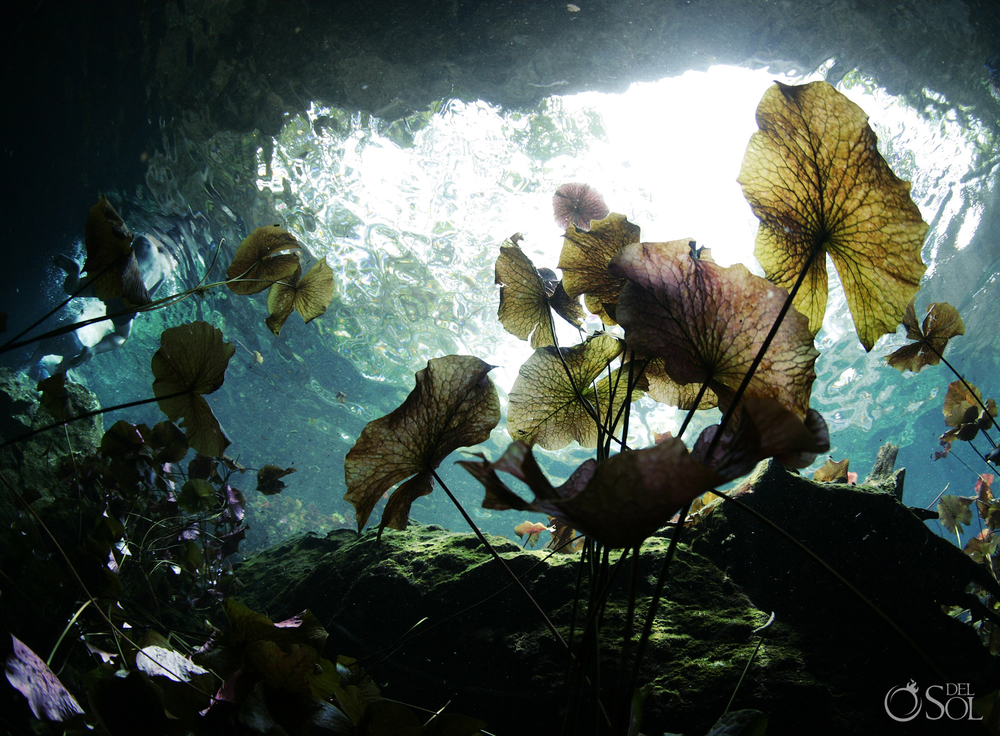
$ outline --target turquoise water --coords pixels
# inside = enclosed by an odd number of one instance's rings
[[[224,288],[139,319],[125,348],[99,357],[74,372],[107,405],[149,395],[148,361],[163,327],[200,318],[218,326],[237,349],[223,388],[211,397],[211,405],[234,441],[229,452],[253,468],[268,463],[298,468],[279,497],[251,495],[249,551],[305,529],[353,527],[353,508],[344,501],[343,458],[367,422],[394,409],[413,385],[413,374],[430,358],[452,353],[477,355],[490,363],[503,400],[530,349],[499,327],[493,265],[499,243],[517,231],[524,234],[523,248],[538,266],[554,267],[563,241],[551,213],[552,192],[564,181],[585,181],[602,192],[610,207],[641,227],[643,241],[694,237],[725,265],[741,261],[760,274],[752,256],[756,222],[735,181],[758,101],[774,75],[732,67],[634,86],[624,95],[587,94],[548,98],[531,110],[509,112],[487,104],[444,100],[426,111],[389,124],[377,117],[317,106],[288,120],[278,137],[219,133],[204,145],[171,136],[149,161],[145,186],[112,197],[132,230],[154,234],[172,246],[177,266],[170,288],[179,291],[196,283],[218,248],[223,252],[208,281],[219,280],[237,244],[252,228],[278,221],[298,238],[309,256],[325,259],[334,271],[338,291],[328,313],[306,326],[293,314],[277,339],[264,327],[265,297],[234,297]],[[913,182],[913,196],[931,227],[922,255],[929,267],[918,300],[918,316],[932,300],[954,303],[966,319],[967,335],[955,339],[947,355],[987,397],[996,395],[998,253],[984,214],[995,187],[993,129],[928,91],[922,110],[892,98],[863,76],[849,73],[838,87],[868,112],[883,154],[899,176]],[[897,467],[906,466],[906,503],[925,506],[943,490],[968,496],[983,464],[964,446],[943,462],[930,459],[944,430],[940,404],[951,375],[941,366],[905,376],[884,365],[884,356],[905,342],[903,333],[883,338],[868,355],[857,341],[837,278],[831,275],[831,303],[817,345],[821,351],[812,401],[831,427],[832,459],[850,458],[852,470],[865,477],[880,445],[889,441],[901,446]],[[480,510],[481,488],[451,463],[441,473],[484,531],[509,536],[525,516]],[[651,442],[653,433],[676,431],[682,416],[645,398],[637,407],[630,437],[636,447]],[[437,492],[414,503],[412,518],[460,530],[465,525],[446,497]],[[544,461],[559,479],[590,453],[570,447]],[[502,424],[479,450],[495,459],[510,440]],[[131,421],[160,421],[149,407],[122,415]],[[62,273],[52,269],[47,292],[57,300]],[[807,77],[788,78],[789,83],[823,78],[825,67]],[[697,420],[701,427],[717,420],[717,411]]]

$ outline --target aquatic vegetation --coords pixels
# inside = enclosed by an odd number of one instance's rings
[[[416,374],[416,386],[401,406],[386,416],[368,423],[345,460],[347,492],[345,499],[355,506],[359,530],[364,527],[377,501],[398,482],[406,481],[393,491],[383,512],[379,527],[379,537],[384,528],[405,529],[412,500],[431,493],[435,468],[455,449],[484,441],[500,420],[500,407],[496,389],[488,377],[491,366],[472,356],[446,356],[429,360],[426,367]]]
[[[270,314],[265,321],[269,329],[277,336],[283,324],[293,310],[298,311],[306,324],[325,313],[335,294],[333,272],[325,260],[319,260],[304,277],[300,279],[301,267],[284,282],[279,281],[272,284],[269,291],[267,303]]]
[[[907,316],[925,268],[919,254],[927,227],[909,196],[909,184],[897,178],[879,154],[866,114],[824,82],[796,87],[775,84],[764,96],[756,113],[760,130],[749,142],[739,181],[760,223],[756,253],[768,278],[755,277],[744,266],[720,267],[690,238],[664,243],[641,243],[639,228],[618,213],[589,222],[590,230],[568,223],[559,263],[566,295],[573,301],[583,294],[587,310],[624,334],[596,334],[569,348],[556,344],[550,296],[559,288],[543,279],[512,236],[501,248],[495,278],[503,287],[498,315],[507,330],[536,348],[520,370],[510,396],[506,426],[514,441],[499,458],[459,461],[485,488],[484,508],[542,512],[585,536],[583,559],[595,590],[608,586],[608,549],[629,549],[635,556],[646,539],[674,521],[669,550],[634,650],[631,627],[624,634],[616,693],[607,704],[590,699],[592,716],[615,733],[636,716],[636,680],[672,556],[694,500],[749,471],[767,456],[793,467],[807,467],[830,445],[824,420],[809,404],[817,352],[812,339],[822,324],[827,298],[826,254],[838,267],[860,340],[866,350]],[[627,444],[630,404],[647,391],[657,400],[672,399],[690,412],[678,436],[660,437],[655,445],[637,450]],[[587,718],[575,705],[588,680],[601,680],[599,659],[589,649],[599,638],[600,598],[591,599],[579,642],[565,644],[571,650],[571,697],[565,730]],[[556,488],[549,482],[532,453],[532,445],[555,450],[573,441],[597,451]],[[724,415],[720,423],[704,430],[690,451],[682,438],[695,409],[718,404]],[[347,471],[349,489],[358,482],[353,468],[369,453],[384,464],[388,431],[376,442],[363,436],[351,451]],[[405,431],[431,439],[420,447],[438,463],[447,453],[433,427],[407,412],[420,426]],[[345,498],[358,508],[359,531],[387,481],[363,497],[350,489]],[[427,465],[409,462],[405,473],[380,478],[396,482],[416,471],[423,492],[430,492]],[[527,485],[535,497],[527,502],[500,479],[501,470]],[[448,450],[482,441],[485,432],[464,437],[449,436]],[[943,348],[940,330],[925,328],[921,344]],[[428,393],[418,384],[407,405]],[[395,491],[410,498],[409,481]],[[830,477],[846,477],[846,463]]]
[[[222,332],[202,321],[167,329],[161,334],[161,347],[152,357],[153,390],[160,408],[173,421],[181,420],[189,444],[199,452],[212,457],[222,457],[230,442],[202,395],[212,393],[223,385],[226,368],[236,349],[232,344],[223,342]]]
[[[609,210],[603,198],[595,189],[584,183],[568,183],[560,186],[552,197],[553,209],[556,222],[563,228],[568,228],[571,224],[583,231],[589,230],[591,221],[604,219],[609,214]]]
[[[776,83],[765,93],[757,110],[758,131],[751,136],[738,180],[756,216],[761,220],[754,253],[768,280],[792,292],[794,307],[809,318],[809,327],[814,335],[822,326],[827,300],[826,254],[830,255],[838,271],[860,341],[868,352],[881,335],[895,332],[917,290],[925,268],[920,253],[928,227],[910,197],[910,184],[897,178],[876,148],[876,137],[863,110],[824,81],[798,86]]]

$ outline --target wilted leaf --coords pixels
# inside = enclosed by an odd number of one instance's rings
[[[531,348],[555,345],[550,316],[550,308],[558,308],[558,314],[578,327],[586,316],[578,302],[568,297],[558,281],[548,282],[544,280],[531,261],[521,250],[517,244],[518,236],[515,235],[500,247],[500,252],[495,265],[495,283],[501,285],[498,318],[508,332],[521,339],[530,339]]]
[[[138,286],[134,283],[138,267],[131,246],[133,235],[123,220],[103,195],[89,211],[85,231],[85,244],[87,256],[83,269],[88,275],[94,296],[104,301],[124,297],[138,306],[150,302],[139,273]],[[130,292],[126,294],[125,287],[126,280],[130,286]]]
[[[355,507],[359,530],[363,529],[378,499],[395,484],[410,478],[393,492],[383,512],[378,534],[385,528],[405,529],[412,500],[431,492],[432,472],[448,454],[459,447],[473,445],[486,440],[500,419],[499,397],[487,375],[492,367],[476,357],[452,355],[429,360],[427,366],[416,374],[416,385],[402,405],[388,415],[368,423],[344,461],[347,491],[344,498]]]
[[[279,493],[286,487],[284,482],[279,479],[296,471],[296,468],[291,468],[282,469],[276,465],[267,464],[258,471],[257,477],[258,481],[257,490],[265,495],[274,495]]]
[[[513,442],[498,461],[491,463],[480,455],[480,460],[458,462],[485,486],[486,494],[482,507],[499,510],[510,509],[542,512],[561,519],[574,528],[612,547],[630,547],[638,544],[668,522],[677,511],[703,493],[752,469],[760,459],[771,456],[799,467],[829,447],[825,424],[815,411],[804,422],[772,399],[749,399],[740,421],[740,427],[720,442],[708,463],[689,451],[678,438],[666,437],[653,447],[616,454],[599,465],[592,459],[581,464],[564,484],[555,489],[541,471],[529,447],[522,442]],[[531,489],[535,499],[527,502],[503,483],[497,474],[502,471],[512,474]],[[706,428],[697,443],[704,456],[718,426]]]
[[[512,437],[530,445],[537,444],[546,449],[557,450],[576,440],[584,447],[597,447],[598,431],[595,422],[577,396],[574,386],[590,404],[596,408],[602,420],[606,417],[610,403],[610,390],[618,374],[618,370],[612,372],[611,380],[605,375],[594,389],[592,384],[623,351],[622,341],[612,336],[601,333],[576,346],[561,349],[562,361],[555,347],[538,348],[522,365],[509,395],[507,426]],[[616,412],[626,398],[626,375],[619,380],[610,412]],[[572,383],[563,363],[563,359],[572,377]],[[637,392],[632,398],[640,398]]]
[[[227,270],[228,287],[237,294],[245,295],[257,293],[280,281],[292,276],[300,266],[297,254],[283,253],[275,256],[274,253],[301,248],[298,242],[289,232],[275,225],[255,229],[253,233],[243,240]]]
[[[153,356],[151,365],[154,377],[153,390],[162,411],[173,421],[181,420],[190,446],[199,452],[214,457],[220,457],[230,443],[207,403],[200,395],[212,393],[223,384],[226,369],[235,349],[232,344],[223,342],[221,331],[204,322],[199,321],[163,330],[160,338],[161,346]]]
[[[920,371],[926,365],[938,365],[950,337],[965,334],[964,323],[956,309],[948,303],[933,303],[928,306],[922,329],[917,321],[914,301],[910,301],[902,323],[907,329],[907,338],[916,342],[898,349],[886,357],[887,364],[901,371],[909,370],[915,373]]]
[[[956,534],[960,533],[962,526],[970,524],[972,519],[971,505],[975,498],[965,498],[952,495],[945,495],[940,498],[937,507],[940,521],[948,531]]]
[[[293,309],[299,312],[306,324],[325,313],[331,302],[335,292],[333,272],[325,260],[321,258],[300,281],[298,269],[286,282],[277,282],[271,285],[268,297],[267,304],[270,314],[264,322],[276,337]]]
[[[822,467],[816,470],[813,475],[814,480],[820,482],[827,482],[848,483],[848,476],[849,458],[835,463],[832,458],[828,458]]]
[[[727,409],[786,301],[787,293],[738,264],[727,268],[692,257],[688,239],[663,243],[638,243],[624,247],[611,262],[608,270],[627,279],[617,307],[617,318],[626,331],[626,342],[635,353],[662,358],[666,373],[679,384],[706,384],[718,397],[720,409]],[[806,416],[817,355],[805,317],[789,309],[744,395],[772,398],[801,417]]]
[[[826,253],[831,257],[840,277],[861,343],[869,351],[881,335],[894,332],[916,292],[925,269],[920,254],[927,228],[910,196],[910,184],[897,178],[876,149],[877,140],[864,111],[824,81],[798,86],[777,83],[766,91],[755,113],[759,130],[750,139],[738,180],[759,222],[755,254],[769,280],[789,291],[808,263],[807,275],[793,302],[796,308],[808,317],[813,335],[821,328],[827,301]]]
[[[32,711],[37,719],[53,722],[61,722],[66,721],[84,712],[73,696],[69,693],[49,667],[28,646],[11,634],[13,650],[6,660],[6,676],[11,685],[27,698]]]
[[[612,213],[603,220],[592,222],[590,231],[584,231],[572,226],[567,229],[558,266],[564,273],[563,285],[569,297],[575,299],[584,293],[586,307],[592,313],[600,317],[605,324],[612,325],[617,323],[607,311],[603,305],[617,303],[624,279],[608,272],[608,264],[617,252],[625,246],[639,241],[640,229],[620,214]]]

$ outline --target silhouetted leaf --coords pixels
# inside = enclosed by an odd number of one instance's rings
[[[982,411],[981,402],[981,393],[976,386],[957,380],[950,384],[945,397],[943,411],[946,425],[953,428],[940,437],[940,442],[947,450],[935,453],[935,460],[948,455],[951,443],[957,440],[968,442],[975,438],[980,430],[990,428],[993,423],[993,418],[997,416],[997,406],[992,398],[985,402],[986,411]]]
[[[191,447],[203,454],[215,457],[221,456],[230,443],[202,394],[212,393],[223,384],[226,369],[235,349],[232,343],[224,343],[221,331],[201,321],[166,329],[161,335],[161,346],[153,356],[151,364],[154,377],[153,390],[162,411],[173,421],[180,421]]]
[[[498,318],[508,332],[521,339],[529,339],[532,348],[554,345],[550,316],[550,307],[555,308],[562,317],[576,326],[582,324],[585,314],[577,301],[568,297],[559,282],[555,282],[550,291],[549,286],[517,244],[520,235],[515,235],[501,246],[495,266],[495,283],[501,285]]]
[[[299,312],[306,324],[325,313],[331,302],[335,292],[333,272],[324,259],[320,259],[300,281],[298,269],[286,282],[274,283],[270,288],[267,303],[270,314],[265,321],[269,329],[277,336],[284,322],[294,309]]]
[[[898,179],[878,152],[875,135],[863,110],[824,81],[798,86],[777,83],[766,91],[755,113],[759,130],[750,139],[738,180],[756,216],[760,219],[755,254],[769,280],[789,291],[808,262],[808,273],[793,303],[807,318],[813,335],[821,328],[827,301],[826,253],[831,257],[840,276],[861,344],[869,351],[882,334],[895,332],[926,268],[919,256],[927,228],[910,196],[910,183]]]
[[[184,434],[174,423],[167,421],[163,421],[155,425],[149,438],[150,443],[156,451],[154,458],[157,462],[164,463],[168,462],[172,463],[179,462],[186,456],[189,446]]]
[[[298,470],[292,467],[284,469],[274,465],[268,464],[263,467],[258,471],[257,478],[258,481],[257,490],[265,495],[274,495],[279,493],[286,487],[284,482],[279,479]]]
[[[937,508],[940,520],[947,530],[956,534],[960,533],[962,526],[970,524],[972,519],[971,504],[976,499],[959,497],[952,495],[945,495],[940,498]]]
[[[448,454],[460,447],[473,445],[486,440],[500,419],[499,397],[487,374],[493,367],[475,357],[450,355],[429,360],[427,366],[416,374],[416,385],[402,405],[388,415],[368,423],[345,459],[347,493],[344,498],[355,507],[359,530],[363,529],[378,499],[395,484],[409,478],[393,492],[383,512],[378,534],[385,528],[406,529],[409,507],[415,499],[431,492],[432,472]]]
[[[617,303],[624,281],[622,277],[610,274],[607,267],[612,258],[622,247],[639,241],[640,229],[620,214],[613,213],[602,220],[592,222],[590,231],[583,231],[571,225],[566,232],[558,266],[564,272],[563,285],[569,297],[575,299],[584,293],[586,307],[592,313],[600,317],[605,324],[612,325],[616,324],[603,305]]]
[[[88,275],[94,296],[105,301],[122,297],[137,305],[147,304],[150,300],[143,284],[131,245],[133,234],[106,198],[102,196],[89,211],[85,231],[85,244],[87,256],[83,269]],[[130,287],[127,294],[125,288],[126,281]],[[136,285],[136,273],[139,277]]]
[[[1000,542],[990,529],[985,529],[980,534],[973,538],[969,539],[964,549],[976,563],[981,563],[985,562],[994,555]]]
[[[285,253],[277,255],[272,254],[300,248],[298,241],[288,232],[276,225],[258,228],[243,240],[227,270],[227,279],[241,279],[228,282],[229,288],[237,294],[246,295],[257,293],[267,288],[277,281],[281,281],[293,275],[300,266],[299,257],[295,254]]]
[[[813,479],[819,482],[827,482],[848,483],[848,476],[849,458],[835,463],[832,458],[828,458],[822,467],[816,470],[813,474]]]
[[[948,303],[933,303],[928,306],[922,329],[917,321],[914,300],[908,304],[902,324],[907,328],[907,338],[918,342],[899,348],[886,358],[887,364],[901,371],[909,370],[915,373],[920,371],[924,366],[938,364],[950,338],[957,335],[964,335],[965,331],[964,323],[956,309]]]
[[[6,660],[6,676],[11,685],[27,698],[32,711],[37,719],[53,722],[64,722],[84,712],[76,700],[65,688],[48,666],[28,646],[11,634],[13,650]]]
[[[617,318],[626,331],[626,342],[635,353],[662,358],[667,375],[681,385],[706,383],[719,399],[720,408],[726,410],[786,301],[787,293],[738,264],[725,268],[709,261],[692,258],[688,240],[660,243],[638,243],[624,247],[610,263],[608,270],[627,279],[617,307]],[[817,355],[805,317],[789,309],[743,396],[773,398],[802,418],[807,412]]]
[[[561,349],[562,361],[555,347],[538,348],[522,365],[509,395],[507,426],[512,437],[530,445],[537,444],[549,450],[561,449],[574,440],[584,447],[596,447],[598,436],[597,426],[578,397],[573,385],[591,405],[595,407],[603,420],[608,411],[616,412],[626,398],[626,375],[620,378],[611,407],[609,389],[614,385],[619,369],[612,371],[611,379],[606,376],[598,382],[596,390],[592,384],[607,368],[609,363],[621,354],[624,346],[618,338],[600,333],[577,346]],[[563,359],[572,377],[571,381],[563,364]],[[632,399],[637,399],[641,396],[637,391]]]

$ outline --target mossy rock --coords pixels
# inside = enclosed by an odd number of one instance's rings
[[[337,530],[324,539],[312,533],[293,538],[244,562],[236,569],[241,601],[277,621],[309,608],[331,633],[325,656],[344,654],[362,659],[387,697],[435,710],[450,701],[449,711],[484,719],[493,733],[515,733],[527,722],[559,723],[566,704],[564,681],[567,657],[534,608],[474,536],[416,524],[403,532],[386,531],[379,546],[374,535]],[[710,561],[680,545],[673,563],[638,683],[650,689],[645,705],[644,732],[706,733],[723,711],[759,639],[752,631],[768,620]],[[824,689],[805,671],[791,631],[778,624],[770,629],[733,707],[754,707],[766,712],[790,698],[817,712]],[[505,539],[493,536],[492,543],[565,637],[569,636],[580,555],[556,555],[524,550]],[[603,621],[604,699],[612,698],[619,657],[631,563],[626,559],[617,571]],[[640,557],[637,585],[639,603],[636,627],[640,628],[669,541],[655,538],[648,541]],[[583,626],[577,619],[576,637]]]

